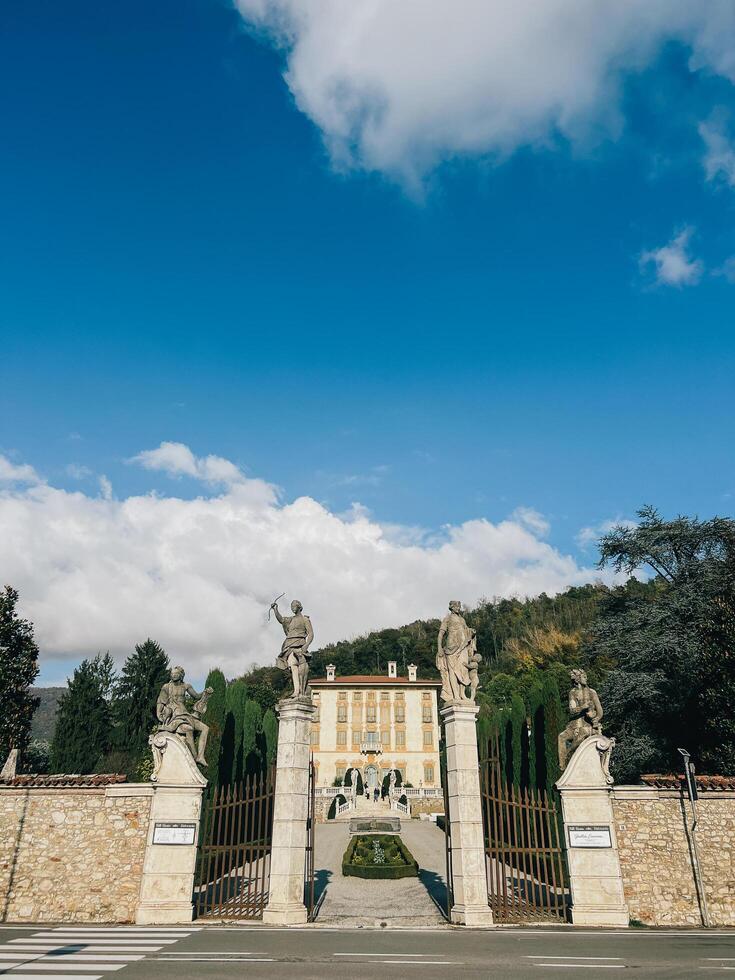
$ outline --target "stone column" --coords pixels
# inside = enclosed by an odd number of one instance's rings
[[[192,757],[183,739],[175,733],[159,732],[150,737],[155,763],[152,779],[153,795],[140,894],[135,919],[136,924],[162,924],[191,922],[193,918],[193,890],[203,789],[207,782]],[[186,843],[162,843],[155,840],[186,841]]]
[[[608,764],[614,741],[601,735],[591,735],[577,748],[556,785],[561,795],[566,840],[572,902],[572,920],[574,925],[616,927],[628,927],[629,913],[624,899],[621,871],[614,825],[611,795],[613,780],[609,773]]]
[[[273,830],[270,870],[269,898],[263,917],[265,923],[284,925],[306,924],[307,912],[303,900],[307,834],[310,739],[312,720],[316,709],[311,698],[294,697],[280,701],[277,707],[279,719]]]
[[[439,712],[444,720],[447,767],[447,790],[452,853],[453,889],[454,903],[450,913],[451,923],[479,927],[491,927],[493,923],[492,913],[488,903],[488,892],[482,811],[480,791],[476,719],[479,708],[472,702],[450,702]]]

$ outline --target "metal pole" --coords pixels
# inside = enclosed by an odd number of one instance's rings
[[[694,775],[694,768],[690,754],[687,750],[679,748],[678,750],[683,757],[687,786],[687,790],[692,812],[692,821],[691,832],[693,867],[696,883],[701,900],[701,911],[704,928],[710,928],[711,926],[706,895],[702,878],[700,860],[696,835],[698,820],[696,802],[698,797]]]

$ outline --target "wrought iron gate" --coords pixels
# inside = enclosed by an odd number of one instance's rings
[[[442,766],[442,784],[444,800],[444,823],[445,845],[446,873],[446,905],[445,912],[447,920],[451,921],[451,910],[454,903],[453,888],[453,875],[452,856],[451,833],[448,794],[446,768]]]
[[[204,801],[194,902],[197,915],[233,919],[261,919],[268,898],[275,781],[275,771],[271,770],[251,776],[239,783],[216,787]]]
[[[316,778],[315,768],[312,755],[309,764],[309,778],[307,803],[308,807],[306,833],[307,831],[304,889],[304,901],[307,911],[308,921],[313,921],[316,915],[315,900],[315,874],[314,855],[315,833],[315,800]]]
[[[509,785],[502,772],[499,742],[490,740],[489,757],[480,762],[480,779],[484,821],[489,900],[495,922],[536,922],[566,920],[569,901],[563,839],[556,802],[546,791]]]

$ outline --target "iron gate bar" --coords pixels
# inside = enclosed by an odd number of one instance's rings
[[[308,808],[304,892],[304,901],[307,911],[307,921],[313,921],[315,913],[315,812],[316,772],[312,754],[309,764],[309,776],[307,804]]]
[[[489,898],[495,919],[500,922],[554,920],[566,920],[568,902],[563,845],[559,827],[559,815],[556,804],[545,790],[508,785],[501,768],[500,746],[497,738],[488,743],[489,756],[480,763],[480,781],[482,797]]]
[[[213,788],[206,800],[199,849],[196,906],[197,915],[227,918],[261,918],[266,904],[269,881],[269,862],[271,847],[274,789],[274,773],[269,771],[248,776],[242,782]]]

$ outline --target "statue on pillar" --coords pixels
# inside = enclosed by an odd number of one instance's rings
[[[572,687],[569,693],[569,707],[570,721],[558,738],[558,751],[560,768],[563,771],[575,750],[590,736],[602,732],[601,722],[603,712],[597,692],[588,686],[586,673],[582,670],[575,669],[570,672]]]
[[[309,697],[308,682],[310,653],[309,648],[314,636],[310,618],[303,613],[303,607],[300,601],[294,599],[291,604],[292,616],[282,616],[278,608],[278,600],[272,602],[271,609],[286,634],[276,665],[283,670],[290,670],[293,687],[292,697]]]
[[[397,779],[396,770],[392,768],[389,775],[389,800],[392,801],[395,795],[396,785]]]
[[[437,642],[437,656],[436,665],[442,679],[441,699],[446,702],[463,702],[474,703],[477,690],[479,686],[478,669],[482,659],[477,650],[476,631],[468,626],[461,612],[462,607],[460,601],[452,600],[449,604],[449,612],[441,622]],[[469,697],[466,690],[469,685],[470,689]]]
[[[184,682],[185,672],[182,666],[174,666],[170,672],[170,680],[163,685],[156,704],[156,714],[159,722],[158,731],[164,731],[182,735],[197,765],[207,766],[205,755],[209,727],[201,721],[201,717],[206,711],[208,699],[214,690],[209,686],[199,695],[190,684]],[[190,709],[187,705],[187,697],[194,702]],[[198,742],[195,742],[195,733],[198,733]]]

